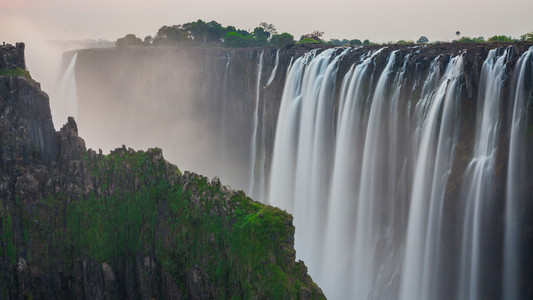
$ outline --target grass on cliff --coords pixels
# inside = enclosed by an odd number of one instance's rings
[[[159,149],[142,152],[117,152],[91,162],[86,154],[83,159],[93,182],[97,183],[100,189],[85,196],[62,194],[47,197],[41,201],[33,212],[22,214],[22,225],[25,233],[24,244],[14,248],[15,241],[0,245],[0,255],[8,258],[11,264],[15,263],[16,253],[27,253],[26,259],[29,263],[53,269],[58,264],[74,277],[76,259],[87,258],[99,262],[105,262],[114,268],[136,261],[138,257],[150,257],[161,269],[164,274],[168,274],[185,293],[189,293],[187,282],[195,271],[205,281],[199,286],[206,291],[206,295],[219,299],[299,299],[300,287],[308,286],[303,277],[303,271],[294,260],[293,237],[294,229],[291,216],[281,210],[254,202],[242,192],[229,194],[216,185],[207,182],[207,178],[193,174],[182,175],[177,168],[156,157],[161,154]],[[0,214],[1,236],[3,241],[11,241],[14,237],[11,231],[9,215]],[[147,276],[143,270],[139,276]],[[174,183],[172,178],[179,178]]]
[[[18,68],[4,69],[0,69],[0,76],[12,76],[23,77],[27,79],[28,81],[32,81],[33,80],[29,72],[30,71],[25,70],[21,68],[17,67]]]

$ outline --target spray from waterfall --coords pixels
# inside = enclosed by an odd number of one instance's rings
[[[53,107],[55,127],[60,128],[66,121],[69,116],[73,116],[76,120],[78,116],[78,108],[76,86],[75,69],[77,56],[77,52],[73,56],[60,81],[56,94],[55,102]]]

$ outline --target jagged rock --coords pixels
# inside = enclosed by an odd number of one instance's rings
[[[82,153],[86,152],[85,142],[82,138],[78,137],[78,130],[77,125],[73,117],[68,117],[68,121],[60,130],[58,135],[60,148],[60,154],[59,161],[62,166],[68,165],[69,162],[76,160],[80,160]]]

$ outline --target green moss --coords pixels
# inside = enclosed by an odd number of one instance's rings
[[[169,275],[182,290],[187,294],[187,276],[193,270],[198,271],[213,290],[211,297],[222,299],[297,299],[303,276],[294,266],[294,252],[292,242],[294,231],[291,216],[281,210],[254,202],[243,193],[228,194],[208,182],[207,178],[192,174],[180,177],[179,169],[159,159],[161,149],[152,149],[145,152],[116,151],[95,161],[90,161],[86,155],[82,159],[92,179],[100,188],[87,194],[74,195],[65,193],[47,197],[38,202],[36,209],[28,212],[23,218],[22,224],[27,252],[34,264],[51,268],[59,262],[67,275],[74,277],[75,260],[86,257],[98,262],[106,262],[115,268],[129,261],[134,263],[138,257],[151,257],[161,268],[163,274]],[[0,254],[10,257],[11,263],[15,263],[17,249],[14,242],[0,248]],[[8,216],[2,218],[2,240],[14,240]]]
[[[21,68],[17,67],[18,68],[4,69],[0,69],[0,76],[12,76],[23,77],[30,81],[34,81],[33,80],[29,72],[30,71],[25,70]]]

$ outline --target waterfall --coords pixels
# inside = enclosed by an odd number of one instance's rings
[[[274,67],[270,76],[268,80],[266,85],[267,87],[270,86],[270,85],[274,79],[276,75],[279,63],[279,61],[280,49],[278,49],[276,53],[276,55]]]
[[[396,50],[389,55],[386,67],[382,72],[376,85],[370,106],[367,129],[365,135],[362,156],[361,177],[357,199],[354,250],[354,258],[353,293],[350,297],[367,299],[374,298],[376,294],[388,295],[386,283],[389,279],[388,268],[395,268],[390,263],[387,255],[393,255],[393,249],[388,253],[381,252],[378,247],[389,247],[390,229],[388,214],[382,215],[387,209],[387,205],[393,202],[385,203],[389,187],[387,180],[387,164],[388,150],[385,126],[387,119],[387,104],[394,104],[386,98],[387,88],[392,69],[396,61]]]
[[[220,171],[223,175],[225,171],[224,169],[225,161],[227,160],[226,147],[227,149],[226,140],[226,131],[227,123],[226,119],[227,111],[227,89],[228,81],[227,83],[228,75],[228,71],[231,59],[230,53],[228,51],[227,56],[227,60],[225,68],[222,89],[222,102],[220,124],[220,149],[221,147],[220,156],[221,160],[220,167]]]
[[[492,49],[482,67],[479,93],[475,143],[473,157],[465,173],[466,194],[464,198],[466,202],[465,219],[462,227],[463,231],[459,292],[458,299],[485,299],[481,295],[481,280],[486,269],[483,265],[491,264],[488,260],[483,259],[483,249],[489,245],[487,240],[491,238],[483,228],[487,227],[491,221],[494,197],[494,167],[496,159],[498,138],[499,120],[499,113],[501,102],[501,92],[505,78],[505,64],[509,58],[509,48],[499,55],[497,49]]]
[[[506,180],[505,225],[504,240],[503,299],[523,299],[519,292],[520,262],[522,257],[528,254],[520,253],[521,246],[520,243],[520,226],[523,221],[520,217],[520,207],[528,201],[526,191],[527,181],[523,164],[526,161],[524,148],[525,135],[527,123],[526,77],[529,70],[529,79],[533,78],[533,46],[519,58],[515,68],[513,89],[514,93],[512,116],[511,120],[507,178]],[[529,87],[531,90],[531,82],[529,82]]]
[[[324,277],[324,282],[321,286],[328,296],[337,299],[342,297],[352,284],[352,262],[348,259],[352,254],[352,246],[354,242],[353,231],[355,224],[356,201],[352,198],[358,191],[361,161],[357,151],[363,125],[364,111],[360,108],[364,107],[363,98],[363,81],[366,77],[372,60],[380,53],[382,49],[370,55],[362,57],[363,61],[358,64],[353,64],[343,79],[339,104],[337,128],[337,134],[335,150],[331,192],[329,198],[328,208],[326,244],[330,246],[325,249],[323,265],[323,273],[330,275]]]
[[[272,163],[269,196],[270,204],[286,210],[290,213],[294,214],[295,200],[293,196],[294,192],[296,161],[296,153],[297,149],[300,118],[300,111],[302,99],[302,79],[308,63],[313,60],[316,55],[316,51],[312,50],[290,64],[286,80],[284,87],[278,119]]]
[[[71,116],[77,119],[78,113],[78,108],[76,88],[75,69],[77,56],[76,52],[72,58],[61,79],[56,92],[56,101],[53,106],[55,108],[53,111],[54,115],[55,127],[60,128],[66,121],[69,116]]]
[[[261,85],[261,80],[263,65],[263,59],[264,51],[262,51],[259,58],[257,77],[256,86],[256,91],[255,108],[253,118],[253,128],[251,141],[250,162],[250,182],[248,190],[248,194],[253,196],[256,200],[261,201],[262,194],[258,194],[258,191],[254,190],[256,183],[256,168],[257,154],[258,138],[257,138],[259,127],[259,109],[260,105]],[[259,145],[259,149],[262,149],[263,145]]]
[[[443,76],[439,80],[440,70],[439,56],[432,63],[422,90],[422,96],[415,109],[415,117],[417,121],[415,141],[418,141],[416,153],[414,177],[412,181],[412,189],[407,230],[406,246],[400,291],[401,299],[433,299],[438,296],[432,291],[437,280],[435,272],[439,255],[443,200],[448,176],[450,172],[456,141],[457,127],[453,120],[456,114],[458,87],[463,69],[463,60],[461,55],[451,59]]]
[[[319,270],[324,235],[326,200],[329,189],[328,181],[332,159],[333,128],[334,92],[336,74],[338,61],[347,53],[349,49],[336,48],[325,50],[319,54],[313,51],[296,60],[292,65],[287,76],[284,93],[282,99],[274,149],[271,177],[270,193],[270,202],[292,212],[295,217],[295,228],[300,228],[295,241],[299,248],[298,256],[313,262],[314,270]]]

